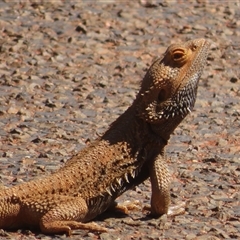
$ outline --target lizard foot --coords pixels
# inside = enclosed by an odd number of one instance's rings
[[[83,223],[75,221],[57,221],[53,222],[50,222],[46,223],[43,225],[41,227],[42,232],[47,233],[58,233],[65,232],[69,237],[72,233],[72,230],[80,229],[92,231],[101,232],[106,232],[109,230],[106,228],[102,227],[97,224],[92,222],[88,223]]]
[[[171,205],[168,209],[168,212],[166,213],[167,216],[172,217],[180,215],[184,213],[185,211],[186,204],[187,203],[183,202],[176,205],[172,206]],[[152,214],[152,207],[149,205],[145,205],[142,210],[145,211],[149,211],[150,213],[150,215],[152,215],[156,216],[156,214]],[[159,216],[166,214],[164,213],[163,214],[159,214]]]
[[[110,208],[112,209],[119,212],[126,214],[129,214],[130,211],[138,210],[141,209],[141,203],[137,200],[135,201],[125,201],[121,203],[114,202],[114,205]]]

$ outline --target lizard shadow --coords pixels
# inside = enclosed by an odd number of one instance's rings
[[[132,218],[133,220],[140,221],[148,221],[153,219],[157,219],[160,217],[155,217],[150,214],[143,214],[142,216],[138,216],[142,214],[142,212],[138,213],[139,214],[135,213],[132,214],[131,212],[129,213],[130,214],[115,210],[109,210],[111,209],[107,210],[95,218],[94,219],[93,221],[104,221],[108,219],[114,218],[117,219],[121,219]]]
[[[113,210],[108,210],[99,215],[96,218],[95,217],[93,221],[104,221],[111,218],[119,218],[117,219],[125,218],[130,215],[119,211]]]

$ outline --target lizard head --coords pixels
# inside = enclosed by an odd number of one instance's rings
[[[140,91],[136,98],[138,112],[138,116],[147,122],[151,124],[153,128],[157,129],[159,126],[167,132],[171,133],[187,114],[191,111],[194,106],[197,92],[198,82],[207,58],[209,47],[210,46],[209,42],[204,39],[195,39],[182,44],[173,44],[169,46],[162,58],[157,59],[151,66],[147,72],[142,82]]]

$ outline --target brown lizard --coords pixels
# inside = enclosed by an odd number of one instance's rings
[[[156,216],[171,213],[169,188],[170,176],[166,165],[165,148],[172,132],[191,110],[195,102],[199,79],[206,61],[210,43],[204,39],[196,39],[185,43],[170,45],[162,57],[156,60],[148,70],[142,82],[140,90],[131,106],[112,124],[105,134],[94,141],[88,146],[74,156],[59,170],[48,176],[5,189],[0,191],[0,228],[9,229],[39,227],[43,233],[65,233],[70,235],[72,229],[85,229],[99,231],[105,231],[106,229],[89,221],[106,210],[115,203],[115,199],[127,190],[141,183],[150,177],[152,187],[151,208],[151,213]]]

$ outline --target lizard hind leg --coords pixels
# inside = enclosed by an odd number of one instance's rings
[[[86,202],[83,198],[79,197],[73,197],[61,196],[61,203],[55,205],[55,207],[51,209],[45,214],[43,216],[40,221],[40,227],[42,232],[47,234],[66,233],[69,237],[71,234],[71,230],[80,229],[101,232],[106,232],[107,229],[98,225],[94,223],[83,223],[85,217],[88,211],[88,208]],[[62,198],[66,198],[64,202]]]

